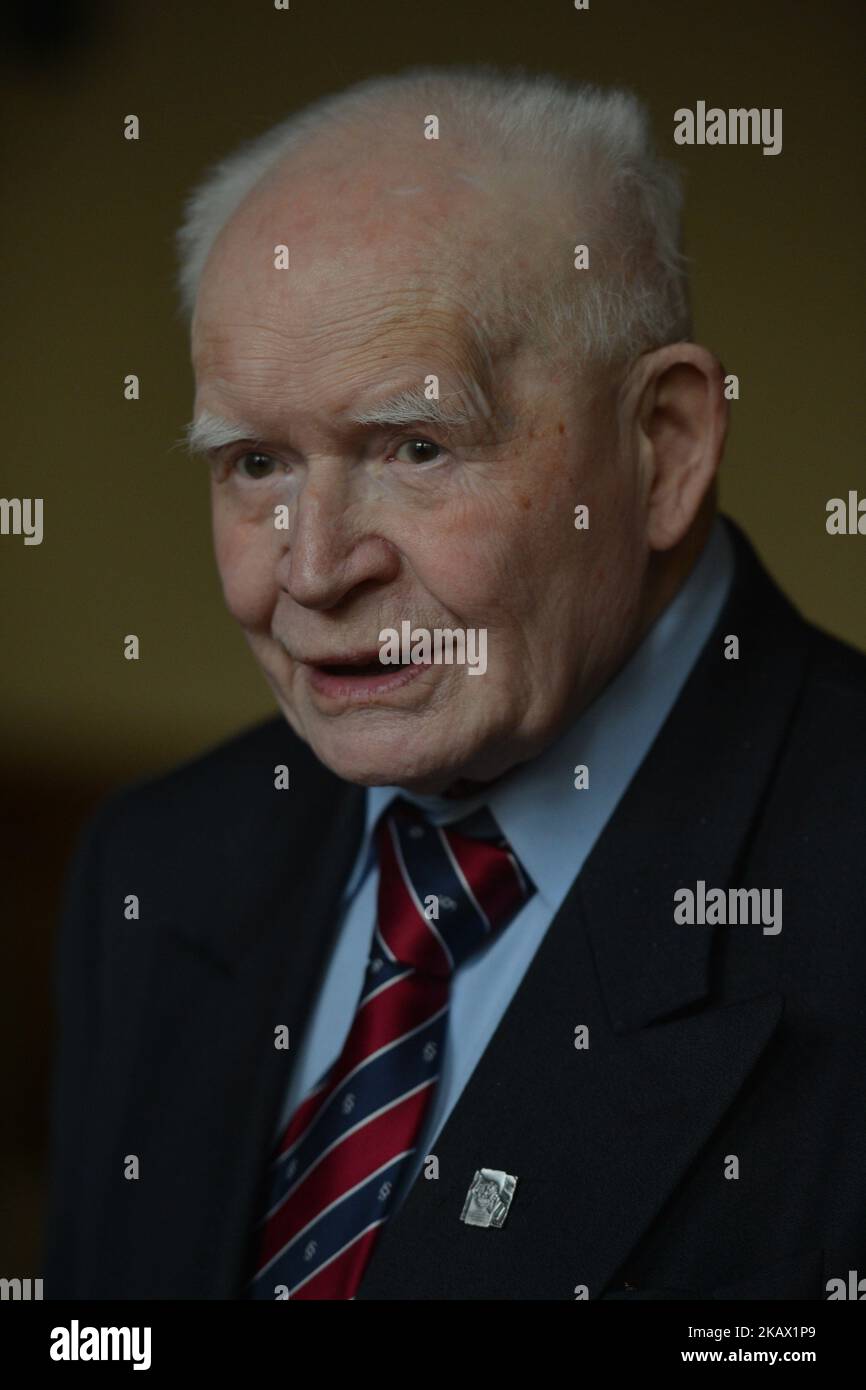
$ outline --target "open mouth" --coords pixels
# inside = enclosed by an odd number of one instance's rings
[[[388,694],[415,680],[429,663],[407,662],[381,662],[378,651],[368,651],[345,657],[341,660],[307,663],[312,687],[321,695],[332,699],[368,701]]]
[[[396,671],[412,664],[410,661],[397,663],[382,663],[377,656],[374,660],[359,662],[317,664],[316,669],[332,676],[353,677],[367,677],[391,674]]]

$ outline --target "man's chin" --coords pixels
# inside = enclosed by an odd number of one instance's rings
[[[376,749],[360,747],[355,743],[308,737],[307,741],[320,762],[342,780],[364,786],[398,786],[422,794],[437,794],[462,776],[461,766],[455,764],[453,747],[446,750],[408,750],[405,740],[396,743],[393,748],[384,747]]]
[[[407,766],[405,759],[396,758],[392,761],[378,761],[374,763],[358,759],[326,758],[317,752],[318,759],[337,776],[346,781],[363,786],[396,786],[421,794],[439,794],[460,777],[459,773],[451,768]]]

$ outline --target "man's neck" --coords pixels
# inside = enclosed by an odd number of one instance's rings
[[[632,649],[636,648],[654,622],[673,600],[692,572],[707,543],[717,513],[714,496],[707,500],[692,527],[680,543],[670,551],[654,553],[650,561],[645,603],[642,620]]]

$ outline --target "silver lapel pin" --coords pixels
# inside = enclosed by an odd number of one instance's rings
[[[461,1221],[473,1226],[501,1228],[509,1211],[518,1178],[499,1170],[483,1168],[476,1171],[466,1197],[461,1215]]]

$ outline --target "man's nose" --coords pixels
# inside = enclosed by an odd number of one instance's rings
[[[370,581],[384,583],[394,578],[399,569],[399,558],[393,546],[383,537],[371,529],[371,505],[357,496],[357,487],[348,476],[344,465],[329,461],[318,468],[312,467],[291,507],[285,550],[280,561],[280,585],[296,603],[312,609],[327,609],[335,606],[358,585]]]

